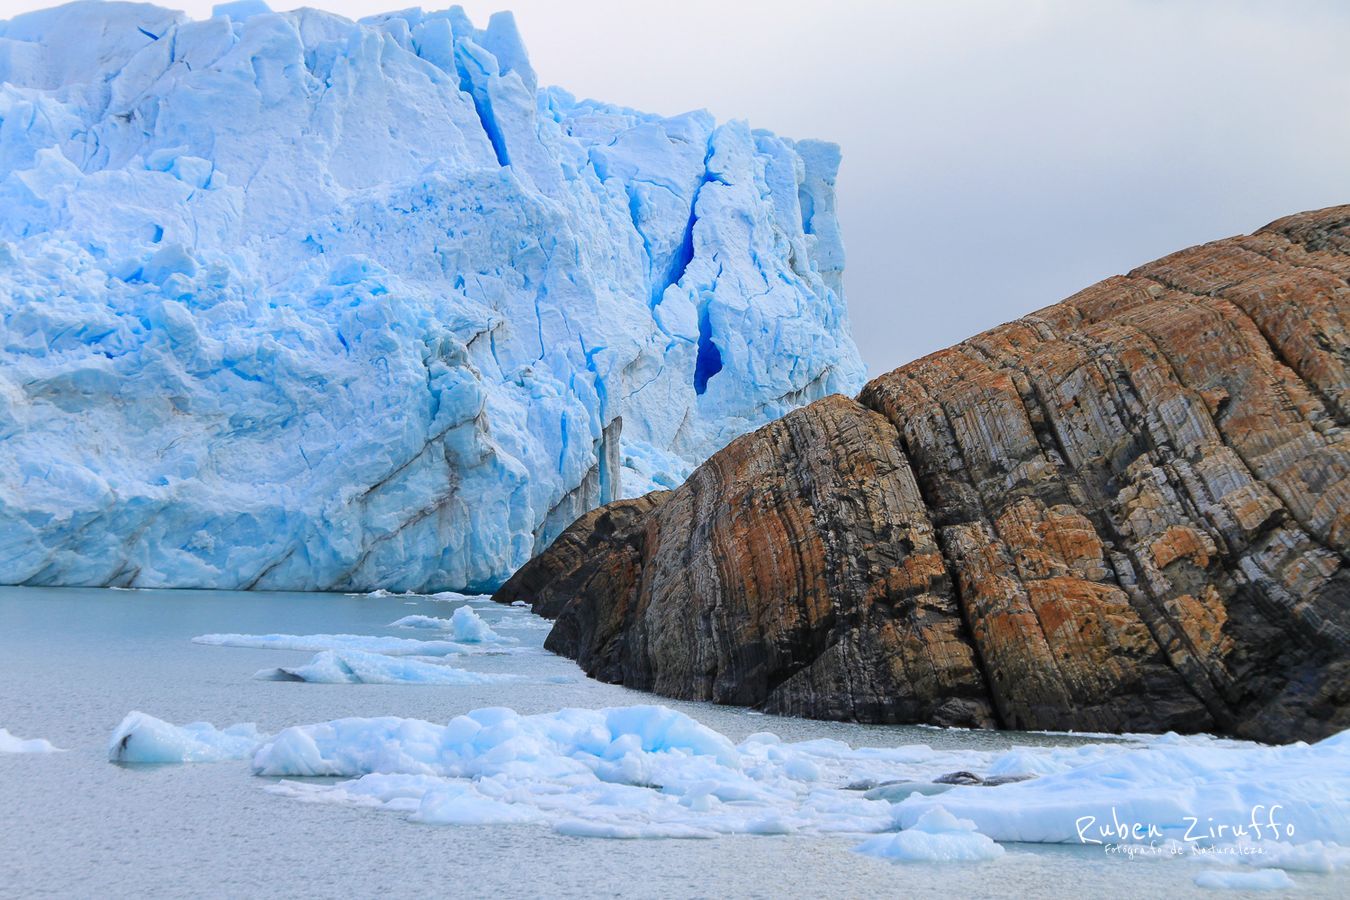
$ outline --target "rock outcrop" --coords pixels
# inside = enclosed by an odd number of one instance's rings
[[[827,397],[728,444],[676,490],[588,514],[509,582],[499,599],[527,599],[557,622],[547,642],[596,677],[678,698],[699,698],[812,717],[1034,729],[1211,731],[1270,741],[1317,738],[1350,726],[1350,433],[1346,430],[1350,359],[1350,210],[1349,205],[1285,218],[1255,233],[1184,250],[877,378],[855,399]]]

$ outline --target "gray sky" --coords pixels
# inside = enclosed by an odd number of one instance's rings
[[[1350,201],[1350,7],[1334,0],[1193,0],[951,0],[947,2],[670,0],[469,0],[462,4],[480,25],[496,9],[513,8],[542,83],[558,84],[577,94],[671,115],[697,106],[790,136],[828,138],[844,146],[839,208],[848,252],[846,288],[856,338],[873,375],[1061,298],[1099,279],[1185,246],[1255,229],[1280,215]],[[399,6],[399,0],[315,0],[312,4],[354,17]],[[48,3],[0,0],[0,18]],[[176,3],[198,17],[209,12],[210,2]]]

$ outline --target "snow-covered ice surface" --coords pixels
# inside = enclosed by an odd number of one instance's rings
[[[12,734],[5,728],[0,728],[0,753],[19,754],[54,753],[63,751],[47,740],[39,738],[22,739]]]
[[[305,665],[258,670],[254,677],[261,680],[337,684],[415,684],[438,685],[477,685],[515,680],[518,676],[475,672],[438,663],[349,649],[338,651],[322,651]]]
[[[355,23],[315,9],[271,14],[258,4],[233,4],[207,21],[143,4],[84,2],[0,21],[0,535],[6,582],[353,591],[491,589],[589,506],[678,481],[726,440],[828,392],[855,393],[864,377],[841,297],[843,250],[834,208],[838,147],[785,139],[697,111],[666,118],[541,89],[509,13],[476,28],[460,10],[394,12]]]
[[[1234,885],[1279,869],[1301,897],[1345,897],[1350,891],[1344,823],[1331,816],[1347,805],[1345,739],[1280,749],[1206,738],[997,733],[807,721],[697,703],[666,701],[577,677],[573,663],[539,651],[543,636],[529,610],[418,597],[0,588],[0,706],[13,733],[44,735],[69,753],[0,757],[0,795],[24,816],[0,855],[0,894],[293,896],[301,886],[339,885],[349,894],[445,892],[445,867],[409,865],[408,860],[452,859],[456,892],[474,896],[537,895],[914,896],[918,897],[1205,896],[1196,876],[1215,871]],[[448,618],[469,605],[493,631],[519,637],[518,653],[459,653],[447,659],[470,673],[517,677],[464,684],[286,685],[252,678],[258,668],[302,668],[315,651],[203,646],[192,636],[226,631],[379,636],[404,613]],[[1241,804],[1281,805],[1275,819],[1295,833],[1214,840],[1149,839],[1125,844],[995,842],[991,823],[1054,834],[1110,793],[1118,796],[1117,812],[1171,823],[1179,797],[1200,805],[1180,813],[1225,822]],[[981,776],[1037,774],[1037,779],[995,787],[933,785],[933,779],[962,770]],[[109,752],[127,738],[124,761],[219,760],[210,765],[108,765]],[[387,666],[444,660],[377,654]],[[1083,796],[1081,810],[1058,804],[1072,790]],[[1195,793],[1178,794],[1184,776]]]

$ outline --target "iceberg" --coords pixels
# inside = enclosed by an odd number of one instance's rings
[[[19,754],[40,754],[64,752],[61,748],[57,748],[47,740],[39,738],[23,739],[11,734],[6,728],[0,728],[0,753]]]
[[[1197,886],[1208,889],[1246,891],[1289,890],[1295,888],[1295,883],[1285,871],[1275,868],[1266,868],[1253,872],[1209,870],[1197,874],[1193,880]]]
[[[133,711],[126,716],[110,738],[108,752],[109,761],[123,763],[194,763],[246,759],[267,736],[250,723],[233,725],[221,730],[204,721],[178,726],[138,711]]]
[[[1314,744],[1299,743],[1276,747],[1198,737],[1161,736],[1133,752],[1105,754],[1051,752],[1037,768],[1048,775],[995,788],[959,786],[936,797],[912,796],[896,805],[898,822],[909,828],[936,806],[974,823],[980,832],[998,841],[1101,845],[1173,840],[1188,846],[1227,845],[1248,841],[1271,847],[1316,841],[1337,842],[1350,832],[1350,732],[1344,732]]]
[[[836,145],[786,139],[702,112],[658,116],[541,88],[509,13],[476,28],[462,10],[393,12],[354,22],[315,9],[271,13],[263,3],[228,4],[204,21],[146,4],[81,2],[0,22],[0,539],[0,583],[352,591],[490,591],[587,508],[677,482],[729,439],[829,392],[855,393],[864,378],[842,300],[843,251],[835,211]]]
[[[419,615],[406,616],[391,623],[388,627],[397,627],[440,630],[448,632],[453,640],[471,643],[489,643],[509,640],[497,634],[477,613],[467,606],[462,606],[454,611],[449,619]]]
[[[436,630],[447,630],[450,626],[450,619],[420,615],[409,615],[390,623],[385,627],[391,627]]]
[[[872,838],[855,848],[859,853],[898,861],[913,862],[964,862],[993,860],[1002,856],[1005,851],[1000,845],[977,831],[974,823],[963,819],[957,819],[940,806],[934,806],[924,812],[911,827],[891,835],[885,835]]]
[[[259,680],[278,681],[294,681],[329,684],[414,684],[437,685],[479,685],[517,680],[520,676],[474,672],[445,665],[354,650],[330,651],[318,653],[308,664],[294,667],[281,667],[261,670],[253,676]]]

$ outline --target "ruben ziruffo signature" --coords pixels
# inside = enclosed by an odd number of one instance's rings
[[[1281,821],[1278,812],[1284,808],[1278,804],[1268,806],[1259,804],[1252,807],[1249,819],[1235,822],[1216,821],[1212,816],[1202,821],[1200,816],[1182,816],[1186,829],[1182,841],[1193,842],[1251,837],[1260,840],[1278,840],[1295,835],[1294,824]],[[1101,845],[1107,841],[1144,841],[1163,838],[1163,830],[1154,822],[1122,821],[1113,805],[1110,822],[1099,822],[1096,816],[1088,815],[1079,817],[1074,823],[1080,843]]]

